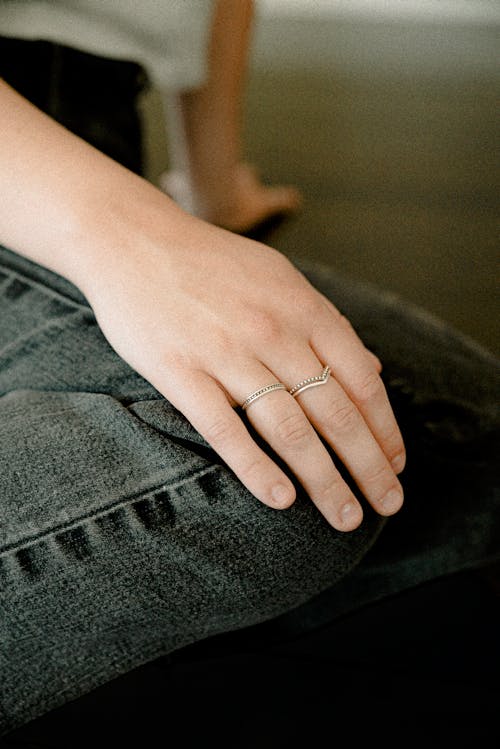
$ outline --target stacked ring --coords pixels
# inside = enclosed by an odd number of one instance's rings
[[[330,368],[327,364],[320,375],[312,376],[300,381],[287,392],[294,397],[295,397],[307,389],[312,387],[325,385],[330,375]],[[246,410],[250,404],[265,395],[276,390],[287,390],[286,386],[280,382],[277,382],[261,387],[249,395],[241,406],[243,410]]]
[[[286,386],[282,383],[278,382],[260,388],[249,395],[246,399],[242,405],[242,409],[246,410],[250,404],[266,394],[276,390],[287,390]]]

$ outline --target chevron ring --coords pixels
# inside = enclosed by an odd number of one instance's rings
[[[325,366],[321,375],[310,377],[303,380],[298,383],[293,387],[289,391],[290,394],[295,397],[299,395],[302,392],[309,388],[318,386],[326,384],[327,381],[330,375],[330,366]]]

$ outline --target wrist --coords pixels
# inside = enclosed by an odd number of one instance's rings
[[[126,256],[155,246],[155,237],[162,236],[164,254],[189,217],[171,199],[144,179],[136,175],[71,133],[35,107],[0,80],[0,110],[2,114],[0,125],[0,242],[15,251],[67,278],[87,294],[99,280],[100,274],[109,278]]]
[[[182,235],[189,232],[187,226],[192,218],[178,207],[172,200],[144,179],[111,162],[109,170],[65,210],[67,231],[61,235],[57,250],[58,272],[77,286],[89,300],[130,268],[130,274],[146,259],[153,262],[168,261],[169,252]]]

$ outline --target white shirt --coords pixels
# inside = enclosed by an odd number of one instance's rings
[[[0,35],[26,39],[42,39],[61,43],[93,54],[138,62],[145,68],[154,84],[163,89],[177,89],[197,87],[205,79],[207,46],[214,0],[0,0]]]

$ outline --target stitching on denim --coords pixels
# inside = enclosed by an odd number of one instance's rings
[[[46,296],[58,298],[66,303],[70,306],[74,307],[93,315],[91,307],[83,301],[79,301],[67,295],[62,291],[46,284],[41,280],[35,278],[22,271],[13,268],[3,262],[0,262],[0,268],[6,271],[9,277],[17,278],[25,282],[33,290]]]
[[[13,341],[7,344],[0,350],[0,354],[2,357],[11,356],[12,352],[21,346],[25,346],[30,340],[50,330],[50,336],[59,335],[61,331],[60,318],[55,317],[47,320],[42,324],[34,327]],[[77,310],[72,310],[68,315],[74,315]],[[68,322],[72,321],[72,317],[66,318]]]
[[[161,490],[169,492],[174,491],[178,488],[220,469],[220,465],[216,465],[202,469],[193,475],[170,484],[163,483],[151,488],[128,496],[117,501],[103,509],[95,512],[91,512],[78,518],[68,522],[25,538],[18,542],[7,545],[0,552],[0,557],[13,551],[17,551],[36,544],[48,537],[54,536],[60,533],[77,527],[87,521],[110,514],[121,507],[126,506],[138,500],[145,498]]]

